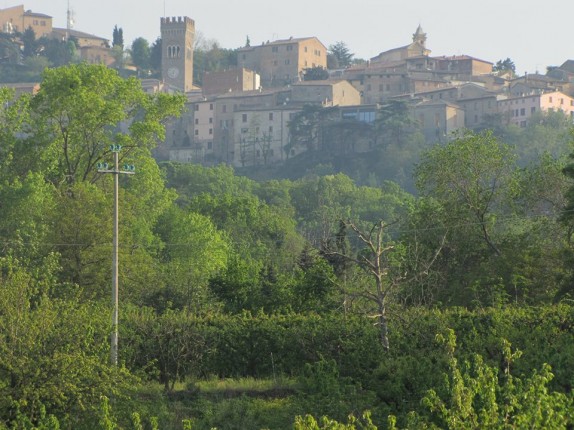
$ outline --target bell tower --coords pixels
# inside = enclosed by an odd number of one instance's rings
[[[193,87],[193,48],[195,29],[195,25],[193,20],[187,17],[163,17],[161,21],[162,57],[162,79],[171,86],[183,92],[191,91]]]
[[[419,44],[423,47],[425,47],[426,42],[427,38],[427,35],[423,30],[420,24],[419,25],[416,30],[416,31],[413,35],[413,42]]]

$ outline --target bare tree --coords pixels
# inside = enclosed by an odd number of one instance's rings
[[[350,255],[334,250],[324,250],[325,255],[337,256],[354,263],[374,278],[374,287],[352,292],[345,292],[351,296],[361,297],[374,304],[376,308],[376,313],[370,317],[376,318],[380,331],[380,340],[384,350],[389,350],[387,306],[390,296],[398,290],[401,285],[418,279],[426,274],[438,256],[444,244],[446,235],[442,239],[441,243],[429,260],[412,266],[417,268],[416,272],[412,273],[398,265],[393,259],[396,249],[395,244],[385,241],[385,233],[389,225],[382,220],[376,222],[368,232],[363,231],[354,223],[348,220],[343,224],[352,230],[360,241],[367,247],[356,256]]]

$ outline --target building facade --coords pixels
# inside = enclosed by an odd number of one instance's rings
[[[518,97],[512,97],[498,101],[498,110],[503,116],[507,124],[514,124],[522,127],[526,127],[531,117],[538,112],[561,111],[570,117],[574,119],[574,98],[571,97],[561,92],[556,91],[540,94],[535,94]]]
[[[288,85],[301,80],[303,70],[307,68],[320,67],[327,68],[327,49],[315,36],[306,38],[293,38],[264,43],[262,45],[245,47],[238,50],[238,66],[255,71],[261,76],[261,83],[264,88]]]
[[[23,5],[19,5],[10,8],[0,9],[0,31],[7,33],[18,32],[23,33],[27,28],[32,28],[37,38],[48,36],[52,33],[52,17],[44,14],[32,12],[31,10],[25,10]]]

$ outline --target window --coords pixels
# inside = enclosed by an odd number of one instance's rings
[[[41,26],[45,27],[46,25],[46,21],[42,20],[40,23]]]
[[[242,134],[247,134],[249,130],[248,128],[242,128],[241,131]]]
[[[279,47],[276,46],[272,47],[272,52],[278,53],[276,52],[278,52],[278,48]]]
[[[278,61],[276,60],[274,60],[273,63],[274,66],[277,66],[278,65]]]
[[[563,105],[564,104],[564,100],[562,97],[560,100],[560,104]]]
[[[270,112],[269,115],[269,120],[272,121],[274,120],[274,116],[273,112]]]
[[[273,126],[269,126],[269,130],[268,128],[269,133],[273,133]]]
[[[209,134],[212,135],[213,135],[213,130],[211,127],[209,130]]]
[[[213,110],[213,103],[211,103],[210,106],[210,110]]]
[[[194,107],[195,112],[196,111],[199,111],[199,106],[197,103]]]
[[[305,53],[308,52],[308,48],[306,47],[304,47],[304,51]]]
[[[259,158],[260,156],[260,150],[256,150],[256,157]]]
[[[198,125],[199,123],[199,119],[197,118],[195,118],[195,125]]]
[[[194,133],[196,137],[197,136],[199,135],[199,130],[196,129]]]
[[[531,114],[535,113],[536,111],[536,107],[531,107]]]
[[[553,102],[553,98],[551,97],[549,97],[549,102],[552,103]]]
[[[390,84],[386,84],[386,91],[390,91]]]
[[[474,122],[477,123],[478,121],[478,115],[474,115]]]
[[[207,143],[207,147],[210,151],[212,148],[212,142],[210,141],[208,142]]]
[[[293,49],[293,45],[288,45],[286,48],[287,51],[292,51]]]
[[[287,58],[284,62],[285,65],[289,65],[290,64],[290,60],[288,59]]]
[[[242,114],[242,122],[245,123],[247,122],[247,114]]]
[[[227,108],[226,105],[222,105],[222,113],[226,113],[227,112]]]
[[[209,123],[212,124],[213,123],[213,119],[211,116],[209,119]]]
[[[525,108],[521,108],[520,110],[520,114],[521,116],[525,116]]]

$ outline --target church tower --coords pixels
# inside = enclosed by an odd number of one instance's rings
[[[193,48],[195,29],[195,25],[193,20],[187,17],[163,17],[161,21],[162,57],[162,78],[164,82],[177,89],[183,92],[191,91],[193,87]]]
[[[423,30],[420,24],[419,24],[418,28],[417,28],[415,33],[413,35],[413,43],[417,43],[421,45],[423,47],[425,47],[426,42],[427,38],[427,35]]]

